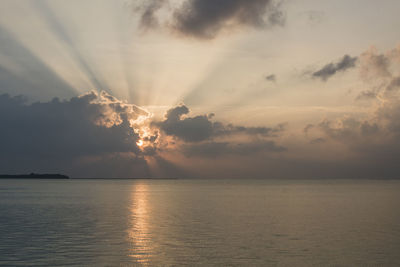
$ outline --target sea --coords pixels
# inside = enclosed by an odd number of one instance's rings
[[[155,180],[76,179],[60,180],[26,180],[1,179],[0,184],[0,266],[400,266],[400,180],[229,180],[225,179],[205,180],[175,179]]]

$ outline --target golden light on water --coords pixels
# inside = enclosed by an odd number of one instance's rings
[[[128,237],[131,243],[131,247],[130,256],[136,260],[139,264],[148,265],[153,251],[152,244],[152,240],[151,233],[149,229],[149,217],[148,194],[148,185],[139,183],[133,186],[132,191],[130,214],[131,218],[131,225],[128,233]]]

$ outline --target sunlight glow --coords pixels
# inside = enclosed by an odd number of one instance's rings
[[[136,142],[137,146],[142,147],[144,143],[143,140],[139,140]]]

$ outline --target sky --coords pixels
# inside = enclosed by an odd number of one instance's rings
[[[400,134],[400,45],[396,31],[400,26],[398,18],[399,1],[345,0],[332,1],[324,0],[92,0],[79,1],[59,0],[1,0],[0,9],[0,173],[60,172],[74,177],[129,178],[306,178],[313,179],[336,178],[399,178]]]

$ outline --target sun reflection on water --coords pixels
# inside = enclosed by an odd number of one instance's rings
[[[135,259],[135,261],[139,263],[144,265],[148,265],[150,261],[152,254],[153,249],[152,246],[152,238],[151,234],[149,230],[149,217],[148,194],[148,186],[142,183],[138,183],[133,186],[132,190],[130,214],[131,218],[131,225],[128,231],[128,235],[131,245],[130,254],[129,256]]]

